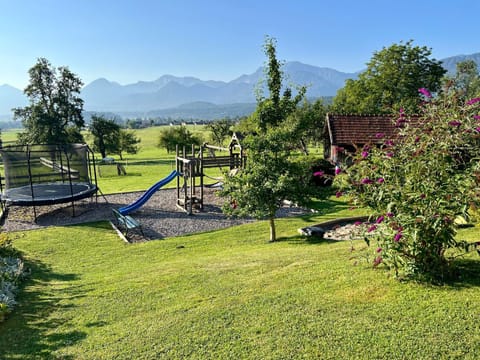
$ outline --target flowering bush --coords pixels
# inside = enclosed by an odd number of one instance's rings
[[[5,234],[1,234],[0,239],[0,323],[8,313],[11,312],[16,304],[15,295],[19,281],[24,277],[24,264],[18,252],[11,247],[11,242]]]
[[[424,98],[423,112],[420,117],[408,118],[402,111],[395,120],[399,135],[392,139],[382,139],[381,146],[370,144],[356,152],[353,166],[342,171],[339,181],[353,196],[354,201],[373,210],[375,224],[368,228],[370,232],[376,232],[376,225],[383,224],[376,237],[377,244],[374,256],[374,265],[383,264],[394,270],[397,275],[417,276],[440,280],[451,273],[449,249],[456,248],[471,249],[477,247],[478,243],[469,244],[456,241],[455,217],[461,215],[467,219],[469,208],[477,204],[480,173],[480,97],[461,104],[453,97],[433,98],[428,90],[422,88],[418,91]]]

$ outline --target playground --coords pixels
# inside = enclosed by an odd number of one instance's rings
[[[134,218],[140,222],[145,236],[141,236],[138,232],[132,232],[128,239],[133,242],[145,241],[220,229],[254,221],[250,219],[229,219],[221,211],[222,199],[217,196],[215,190],[207,188],[204,192],[204,206],[202,211],[195,211],[193,215],[189,215],[176,206],[176,188],[157,190],[143,206],[133,213]],[[114,218],[111,209],[125,207],[133,203],[146,192],[130,192],[126,193],[99,196],[97,202],[86,199],[76,203],[76,216],[72,217],[70,208],[64,204],[39,207],[37,211],[37,222],[34,221],[32,210],[27,207],[11,206],[3,227],[4,231],[19,231],[44,228],[51,226],[60,226],[108,220],[113,222]],[[285,207],[279,213],[279,217],[293,216],[303,214],[305,209]]]
[[[239,140],[234,133],[228,147],[213,146],[206,143],[199,147],[177,149],[174,161],[176,168],[167,175],[158,179],[144,191],[104,194],[97,184],[97,179],[100,168],[96,164],[93,154],[87,145],[49,146],[44,145],[20,146],[7,146],[1,150],[4,160],[5,176],[2,180],[2,198],[5,211],[3,230],[8,231],[17,231],[55,225],[59,226],[109,220],[130,241],[137,242],[219,229],[250,221],[249,219],[227,219],[221,211],[222,201],[210,187],[213,181],[220,185],[222,177],[212,178],[208,169],[220,174],[224,171],[236,171],[244,165],[245,159]],[[175,189],[165,189],[165,187],[177,185]],[[124,220],[128,218],[131,224],[127,225]],[[129,231],[129,227],[138,231]]]

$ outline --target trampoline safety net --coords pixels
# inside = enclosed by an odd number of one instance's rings
[[[19,205],[48,204],[65,202],[90,196],[97,190],[96,185],[92,183],[90,160],[94,157],[86,144],[66,144],[64,145],[18,145],[5,147],[0,150],[4,166],[4,186],[2,198],[5,202]]]

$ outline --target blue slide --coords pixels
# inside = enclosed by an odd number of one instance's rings
[[[147,190],[141,197],[131,204],[118,209],[122,215],[126,215],[136,210],[146,203],[151,197],[154,193],[162,187],[170,182],[178,176],[178,172],[174,169],[168,176],[156,183]]]

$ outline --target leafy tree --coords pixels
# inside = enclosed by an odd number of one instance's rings
[[[323,136],[325,120],[327,112],[327,106],[325,106],[322,99],[318,99],[314,103],[306,102],[294,112],[288,119],[294,133],[293,139],[300,139],[299,143],[303,152],[307,154],[307,143],[312,142],[317,143]]]
[[[232,202],[225,205],[223,209],[227,214],[243,216],[247,215],[262,218],[266,217],[269,221],[270,233],[270,241],[276,241],[275,219],[277,211],[286,199],[300,203],[307,201],[309,197],[309,188],[307,184],[310,177],[304,164],[292,161],[292,144],[298,143],[297,124],[294,118],[289,118],[295,111],[305,92],[305,88],[301,88],[297,96],[292,97],[292,92],[290,88],[286,88],[281,96],[282,80],[282,74],[279,62],[276,57],[276,43],[272,38],[267,38],[264,47],[265,53],[268,58],[268,64],[266,70],[269,97],[264,97],[262,93],[257,95],[257,108],[250,121],[259,132],[250,134],[243,142],[248,151],[246,168],[241,170],[236,176],[227,174],[221,194],[230,198]]]
[[[211,138],[213,143],[217,145],[222,146],[226,138],[232,134],[231,128],[234,124],[233,120],[225,118],[225,119],[218,120],[210,123],[205,126],[211,133]]]
[[[118,155],[119,155],[120,159],[123,160],[123,152],[130,154],[136,154],[139,149],[138,145],[141,141],[136,135],[134,131],[130,130],[120,129],[119,138],[119,145],[117,151],[113,152]]]
[[[66,67],[54,68],[46,58],[40,58],[34,66],[29,70],[30,82],[24,91],[29,100],[29,106],[14,109],[14,120],[21,120],[25,131],[18,135],[18,141],[23,144],[59,144],[83,141],[80,131],[84,125],[84,120],[82,115],[83,105],[83,100],[78,96],[83,84],[81,80]]]
[[[108,119],[102,116],[98,115],[93,115],[90,129],[92,134],[94,138],[93,145],[93,150],[99,152],[104,159],[107,155],[107,153],[113,154],[118,153],[120,145],[120,137],[121,131],[120,127],[114,120]]]
[[[405,43],[395,44],[391,46],[373,54],[372,58],[367,64],[367,70],[360,74],[357,80],[347,80],[345,87],[339,90],[333,102],[332,111],[339,113],[374,114],[384,114],[393,113],[402,108],[408,113],[419,113],[422,100],[418,93],[418,88],[427,88],[431,91],[436,92],[440,90],[442,78],[446,71],[441,65],[441,62],[430,58],[431,50],[426,47],[413,46],[413,41],[411,40]]]
[[[201,139],[192,134],[185,126],[182,125],[177,127],[170,127],[162,131],[161,131],[158,142],[157,147],[163,147],[169,152],[175,152],[177,144],[180,148],[185,147],[189,148],[192,144],[197,145],[201,145]]]
[[[467,60],[456,64],[456,74],[452,77],[446,77],[445,82],[444,89],[446,93],[450,94],[454,93],[456,96],[465,101],[480,95],[480,76],[477,64],[472,60]]]

